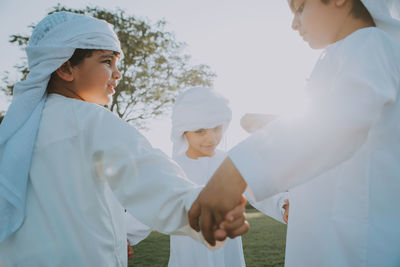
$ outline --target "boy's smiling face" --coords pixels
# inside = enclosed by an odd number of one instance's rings
[[[293,30],[298,31],[304,40],[304,41],[308,42],[311,48],[318,49],[324,48],[328,45],[340,40],[341,36],[341,31],[346,24],[346,20],[349,18],[349,12],[351,8],[351,4],[349,0],[331,0],[327,3],[323,3],[322,0],[287,0],[294,15],[292,26]]]
[[[112,95],[115,93],[114,89],[117,85],[118,80],[122,77],[117,67],[117,64],[119,59],[119,55],[112,51],[108,50],[95,50],[90,57],[86,57],[81,63],[71,68],[73,76],[73,89],[80,98],[85,101],[103,105],[110,103]]]
[[[204,157],[211,157],[214,155],[216,147],[220,142],[222,138],[222,125],[213,128],[205,129],[199,129],[195,131],[188,131],[184,133],[188,142],[189,146],[187,153],[188,156],[193,158]]]

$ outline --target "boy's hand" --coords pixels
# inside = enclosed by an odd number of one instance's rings
[[[240,123],[243,129],[247,131],[248,133],[252,133],[262,128],[277,117],[276,115],[263,114],[253,113],[247,113],[241,118]]]
[[[217,170],[194,202],[189,212],[189,220],[191,227],[197,231],[201,230],[205,239],[211,246],[215,246],[216,241],[215,236],[220,224],[224,221],[226,216],[229,211],[233,210],[242,203],[242,194],[245,190],[247,185],[231,160],[228,156]],[[244,226],[243,233],[249,231]],[[228,234],[238,234],[233,232]]]
[[[130,247],[130,243],[128,239],[127,240],[127,252],[128,258],[129,260],[132,256],[134,252],[131,246]]]
[[[287,223],[288,223],[289,209],[289,200],[287,199],[283,201],[286,203],[283,207],[282,207],[285,211],[283,215],[283,220]]]
[[[247,200],[242,196],[242,202],[236,207],[233,210],[229,211],[225,217],[225,220],[219,225],[219,229],[217,229],[214,233],[216,240],[223,241],[227,235],[228,237],[233,238],[246,233],[249,231],[250,227],[246,219],[245,209]],[[224,239],[221,239],[222,236]]]

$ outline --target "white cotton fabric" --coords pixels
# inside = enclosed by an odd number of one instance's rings
[[[250,137],[232,149],[228,154],[248,184],[256,199],[261,200],[280,192],[290,189],[291,203],[287,235],[285,267],[304,266],[315,267],[324,266],[363,267],[384,266],[391,267],[400,266],[400,210],[396,207],[400,200],[400,130],[399,126],[400,110],[399,96],[400,84],[400,44],[379,28],[372,27],[359,30],[344,39],[327,47],[315,67],[307,85],[310,96],[310,106],[306,116],[293,120],[281,118],[273,122],[260,132]]]
[[[121,206],[120,205],[120,209],[124,211],[124,215],[126,231],[127,239],[128,239],[131,246],[137,245],[137,244],[145,239],[152,231],[152,229],[148,226],[144,224],[128,212]],[[110,197],[116,198],[115,197],[111,190],[107,187],[106,190],[110,195]],[[118,202],[117,198],[115,202]]]
[[[170,267],[242,267],[246,266],[245,264],[241,237],[237,237],[233,239],[228,238],[224,246],[217,250],[212,251],[202,244],[193,240],[192,238],[185,236],[170,235],[170,257],[168,265]],[[174,158],[177,163],[181,166],[188,178],[194,183],[202,185],[206,184],[214,172],[226,157],[226,153],[217,150],[213,157],[201,157],[197,159],[191,159],[184,153]]]
[[[370,13],[376,23],[377,27],[388,33],[392,38],[399,42],[400,42],[400,0],[361,0]]]
[[[159,150],[152,148],[146,139],[132,126],[128,124],[106,109],[98,105],[50,93],[46,101],[34,149],[27,190],[26,219],[19,229],[0,244],[0,266],[9,267],[102,266],[127,266],[127,237],[125,221],[125,209],[141,222],[153,229],[166,234],[189,234],[198,239],[202,236],[188,226],[187,213],[201,188],[186,180],[183,172],[178,165]]]
[[[209,88],[199,87],[194,87],[185,91],[178,96],[174,105],[171,120],[172,120],[171,139],[173,143],[173,157],[185,153],[188,147],[187,139],[183,135],[185,131],[194,131],[200,129],[204,129],[213,128],[220,125],[223,125],[223,133],[227,129],[232,117],[232,113],[229,107],[229,101],[214,90]]]
[[[287,192],[279,193],[273,196],[263,200],[259,201],[255,201],[254,198],[250,194],[248,190],[246,190],[244,195],[251,205],[258,210],[272,218],[284,224],[286,224],[287,223],[283,220],[283,216],[285,211],[283,207],[286,203],[285,204],[285,200],[289,200],[289,192]]]
[[[142,223],[136,218],[127,212],[125,215],[125,219],[127,236],[131,246],[132,246],[136,245],[147,237],[151,232],[151,228],[146,225]]]
[[[4,241],[7,237],[19,228],[24,220],[27,185],[33,150],[44,104],[46,99],[46,89],[51,73],[53,72],[71,57],[76,48],[113,50],[122,54],[117,36],[107,22],[90,17],[66,12],[59,12],[46,17],[36,26],[26,49],[30,73],[25,81],[15,84],[13,100],[0,127],[0,241]]]

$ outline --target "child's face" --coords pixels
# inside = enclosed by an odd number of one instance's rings
[[[222,138],[222,126],[218,126],[214,128],[204,129],[200,129],[196,131],[186,131],[185,135],[189,144],[188,152],[190,152],[193,156],[198,157],[210,157],[214,155],[216,147],[220,142]]]
[[[318,49],[324,48],[328,45],[338,41],[340,28],[344,25],[345,8],[340,3],[338,7],[337,0],[332,0],[327,3],[323,3],[322,0],[287,0],[294,15],[292,26],[293,30],[298,31],[304,41],[308,42],[311,48]]]
[[[76,92],[83,100],[101,105],[107,105],[111,100],[111,96],[115,93],[114,89],[117,85],[117,81],[122,77],[117,67],[119,56],[112,51],[108,50],[93,51],[91,56],[84,59],[83,62],[71,68],[74,74],[74,88]]]

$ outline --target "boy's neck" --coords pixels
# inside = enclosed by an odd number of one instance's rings
[[[343,39],[344,39],[353,33],[361,29],[371,27],[377,27],[375,26],[377,25],[366,22],[363,20],[359,19],[355,19],[351,17],[349,18],[343,22],[343,25],[347,25],[343,27],[342,28],[338,33],[335,39],[337,40],[334,42],[337,42]]]
[[[199,153],[195,153],[197,152],[190,150],[192,149],[188,149],[185,153],[188,158],[197,160],[198,158],[205,157],[211,157],[215,155],[215,150],[213,154],[214,155],[206,156],[208,155],[203,155]]]
[[[70,98],[72,98],[85,101],[74,91],[67,86],[65,85],[55,83],[57,82],[52,82],[50,83],[49,84],[47,90],[48,93],[53,93],[57,94]]]

